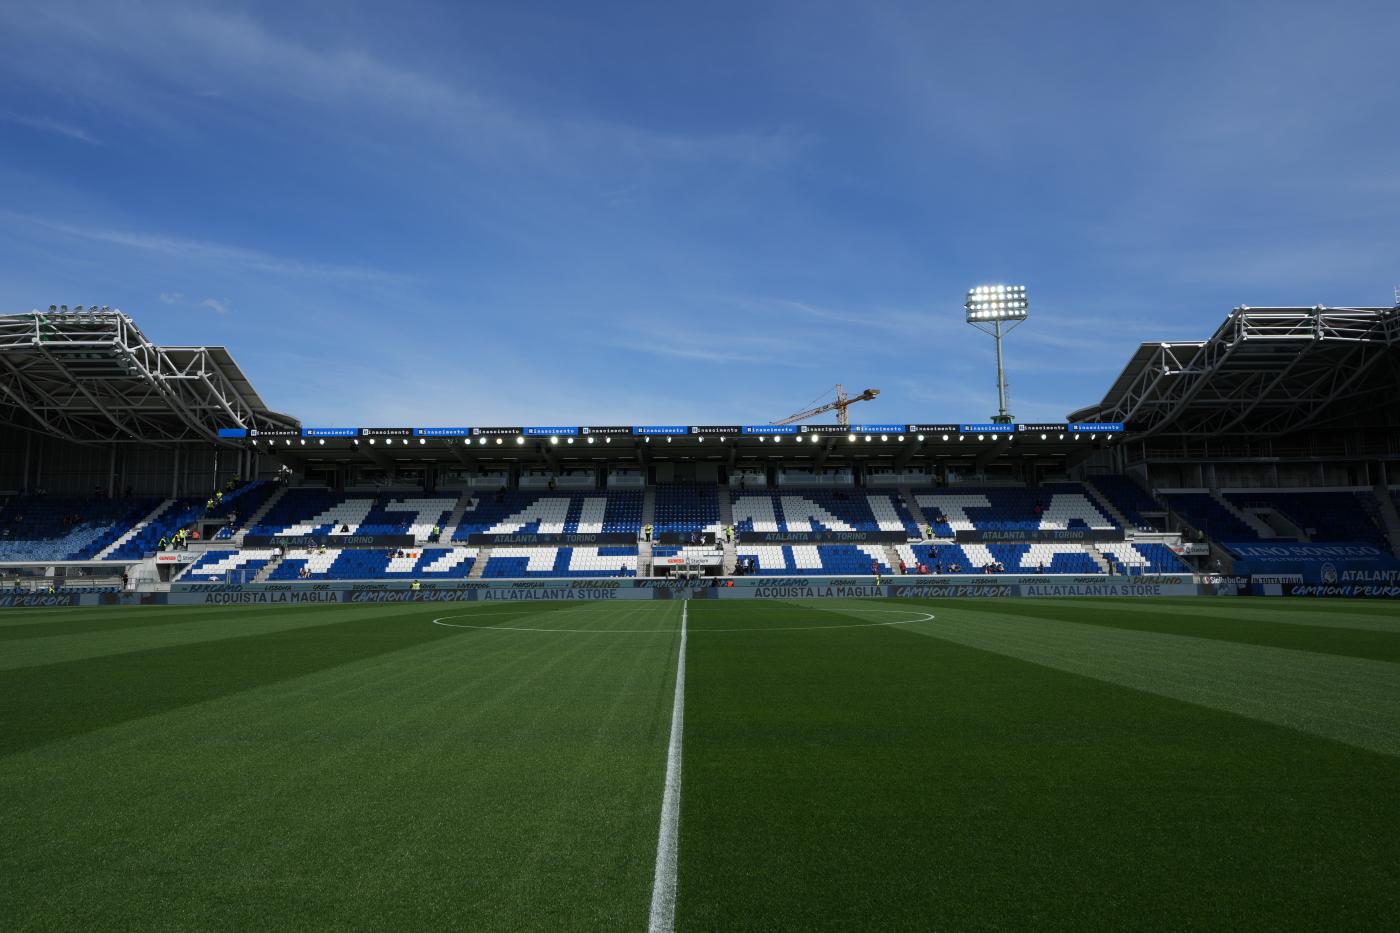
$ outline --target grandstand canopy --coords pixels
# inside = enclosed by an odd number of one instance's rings
[[[296,419],[270,410],[224,347],[162,347],[152,344],[126,314],[108,309],[85,312],[37,312],[0,316],[0,424],[82,443],[220,443],[219,429],[232,425],[251,430],[284,430],[298,427]]]
[[[1358,413],[1380,425],[1393,412],[1400,383],[1400,308],[1236,308],[1205,342],[1143,343],[1100,403],[1072,413],[1070,421],[1123,421],[1135,440],[1155,435],[1209,437],[1229,434],[1271,437],[1343,421],[1356,425]]]

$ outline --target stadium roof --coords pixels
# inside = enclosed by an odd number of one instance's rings
[[[270,411],[224,347],[160,347],[152,344],[126,314],[104,308],[82,312],[52,311],[0,316],[0,424],[86,443],[220,442],[219,428],[235,425],[251,430],[292,429],[299,425],[293,417]]]
[[[1138,439],[1156,435],[1216,436],[1226,434],[1275,436],[1355,417],[1360,412],[1382,413],[1393,410],[1400,383],[1400,308],[1316,308],[1236,308],[1207,341],[1142,344],[1101,402],[1070,414],[1070,421],[1120,421]]]

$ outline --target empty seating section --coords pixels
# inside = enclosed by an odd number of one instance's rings
[[[270,580],[293,580],[309,578],[325,580],[398,579],[459,579],[469,576],[478,550],[470,547],[426,547],[405,549],[329,549],[324,550],[291,549],[270,576]],[[306,577],[301,576],[303,567],[307,572]]]
[[[895,531],[913,535],[918,533],[917,524],[912,514],[895,494],[819,489],[803,489],[778,493],[732,492],[732,515],[737,530],[762,532],[789,531]]]
[[[1072,528],[1117,529],[1116,523],[1101,511],[1084,490],[1076,484],[1054,484],[1037,488],[999,487],[976,489],[959,488],[955,491],[944,489],[916,491],[915,498],[935,530],[935,538],[952,538],[957,531],[1059,530]]]
[[[765,545],[739,544],[736,551],[739,563],[747,569],[753,560],[753,573],[760,575],[871,575],[876,565],[883,575],[891,572],[883,546],[866,544],[846,545]]]
[[[1256,491],[1227,493],[1226,498],[1238,508],[1265,508],[1275,510],[1298,528],[1313,541],[1326,542],[1362,541],[1389,546],[1374,494],[1368,491],[1288,492],[1260,490]]]
[[[325,489],[290,489],[257,524],[247,529],[250,535],[324,535],[332,539],[337,535],[411,535],[419,541],[427,540],[434,525],[441,527],[456,504],[456,497],[451,495],[429,496],[406,494],[387,494],[377,498],[348,496]]]
[[[456,496],[386,496],[377,500],[358,530],[351,530],[363,535],[412,535],[417,541],[426,541],[435,526],[441,530],[457,501]]]
[[[905,561],[907,570],[912,573],[919,564],[925,564],[931,573],[939,572],[943,573],[954,572],[954,567],[958,568],[958,572],[973,572],[974,568],[968,555],[957,544],[906,544],[895,547],[899,558]]]
[[[1130,476],[1115,475],[1096,475],[1088,477],[1088,482],[1115,508],[1137,528],[1154,527],[1154,522],[1145,516],[1144,512],[1159,512],[1163,510],[1162,506]]]
[[[258,572],[274,558],[276,552],[270,548],[257,549],[229,550],[208,550],[180,576],[180,581],[187,582],[251,582]]]
[[[1136,542],[1138,543],[1117,542],[1099,545],[1099,549],[1112,564],[1116,573],[1182,573],[1189,572],[1189,567],[1165,545],[1158,543]]]
[[[161,498],[35,497],[11,497],[0,510],[0,560],[78,560],[91,558],[124,534],[160,504]]]
[[[678,482],[661,484],[655,487],[655,497],[653,526],[656,533],[678,533],[718,531],[720,522],[717,485],[711,483]]]
[[[1168,506],[1193,527],[1218,541],[1227,542],[1249,542],[1258,540],[1259,536],[1254,529],[1244,523],[1208,493],[1189,493],[1173,492],[1163,494],[1162,498]]]
[[[472,534],[544,533],[628,533],[634,535],[640,533],[643,496],[642,490],[602,490],[586,492],[542,492],[503,490],[499,494],[489,493],[470,499],[452,538],[463,542]]]
[[[346,520],[353,518],[356,524],[368,513],[372,499],[356,499],[358,513],[354,514],[349,510],[336,510],[347,500],[344,494],[321,488],[294,488],[288,490],[258,523],[249,525],[246,530],[249,536],[311,534],[326,533],[341,516]],[[321,520],[316,520],[323,515],[328,516]]]
[[[638,553],[636,547],[618,546],[597,547],[493,547],[482,575],[487,578],[566,577],[630,577],[636,575]]]

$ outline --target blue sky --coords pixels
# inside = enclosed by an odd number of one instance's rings
[[[246,3],[6,1],[0,17],[0,309],[100,302],[127,310],[157,342],[226,344],[270,404],[314,424],[760,423],[797,409],[835,382],[884,390],[855,420],[983,420],[995,410],[991,341],[961,321],[962,293],[980,281],[1028,284],[1033,316],[1007,343],[1012,409],[1021,420],[1053,419],[1099,399],[1139,341],[1204,338],[1235,304],[1387,305],[1400,278],[1400,87],[1394,68],[1400,3],[1023,4],[835,3]]]

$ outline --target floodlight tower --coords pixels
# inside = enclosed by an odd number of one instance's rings
[[[1002,338],[1028,317],[1027,291],[1025,286],[999,285],[980,285],[969,290],[965,304],[966,321],[994,338],[995,346],[999,411],[992,419],[993,423],[1008,424],[1013,422],[1013,416],[1008,412],[1006,395],[1007,387],[1003,363]]]

